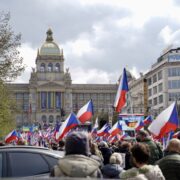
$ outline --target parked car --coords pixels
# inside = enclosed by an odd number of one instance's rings
[[[28,146],[4,146],[0,147],[0,178],[7,177],[5,178],[18,177],[45,177],[49,177],[49,174],[52,168],[56,165],[59,158],[63,157],[63,152],[57,151],[56,152],[47,148]]]

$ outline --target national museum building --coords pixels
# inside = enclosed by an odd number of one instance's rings
[[[31,75],[28,84],[8,84],[9,88],[13,93],[13,97],[16,102],[17,106],[17,110],[16,119],[17,125],[36,122],[43,123],[41,122],[54,123],[57,121],[61,121],[61,116],[65,114],[68,115],[72,111],[76,113],[79,109],[91,99],[93,100],[94,108],[94,112],[97,113],[98,111],[109,112],[114,102],[118,84],[72,84],[71,75],[68,68],[64,72],[64,65],[65,61],[64,59],[63,50],[54,42],[51,29],[50,28],[47,32],[46,40],[38,51],[37,56],[35,61],[36,67],[32,69]]]

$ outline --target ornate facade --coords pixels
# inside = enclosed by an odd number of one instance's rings
[[[75,114],[85,103],[91,99],[93,100],[94,108],[95,112],[101,111],[108,112],[111,108],[114,101],[115,96],[117,89],[117,84],[72,84],[71,75],[68,68],[64,72],[64,65],[65,61],[64,59],[63,50],[54,42],[51,29],[47,30],[47,36],[46,40],[38,51],[36,59],[36,68],[32,68],[30,79],[28,84],[9,84],[9,89],[13,92],[13,97],[17,104],[17,108],[16,121],[18,125],[29,123],[39,122],[40,123],[45,122],[54,123],[57,121],[61,121],[64,113],[67,115],[74,110]]]

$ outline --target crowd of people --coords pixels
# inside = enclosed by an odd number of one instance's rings
[[[59,159],[58,164],[52,169],[50,177],[58,177],[95,178],[108,178],[128,180],[165,180],[163,179],[172,180],[180,180],[180,140],[177,138],[171,139],[168,144],[166,149],[162,150],[161,144],[157,143],[149,136],[148,132],[144,130],[137,131],[136,142],[124,141],[118,141],[115,143],[110,144],[104,141],[98,142],[93,142],[91,138],[87,133],[79,131],[72,132],[66,137],[65,142],[61,141],[59,143],[59,147],[55,147],[59,150],[66,152],[63,158]]]

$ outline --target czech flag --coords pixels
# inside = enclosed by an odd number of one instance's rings
[[[105,124],[101,129],[97,131],[97,135],[99,136],[103,136],[109,134],[109,130],[111,129],[109,125],[110,124]]]
[[[176,102],[174,102],[167,108],[158,115],[156,119],[152,122],[148,128],[151,133],[159,138],[161,138],[166,134],[177,129],[178,127],[178,115],[176,106]]]
[[[109,131],[109,133],[111,136],[115,136],[120,132],[122,131],[122,126],[118,120]]]
[[[114,107],[116,112],[120,112],[124,105],[125,105],[126,101],[126,94],[128,91],[128,83],[126,74],[126,70],[124,67],[123,73],[121,77],[117,92],[114,104]]]
[[[16,131],[14,130],[10,132],[5,138],[5,143],[9,143],[13,141],[18,141],[18,135]]]
[[[121,136],[120,135],[120,140],[124,140],[126,138],[130,136],[126,133],[124,134]]]
[[[147,125],[149,125],[152,121],[152,117],[151,116],[147,116],[144,120],[144,124]]]
[[[89,101],[79,110],[77,114],[77,118],[79,119],[81,123],[83,123],[91,119],[91,118],[93,114],[93,104],[91,99],[90,101]]]
[[[144,126],[144,122],[142,121],[140,121],[138,125],[135,129],[137,131],[141,130]]]
[[[175,133],[174,132],[173,138],[178,138],[179,135],[180,137],[180,131],[179,131]]]
[[[73,113],[72,112],[62,124],[60,128],[59,129],[59,130],[56,134],[56,140],[59,141],[62,139],[69,130],[77,126],[78,124],[79,126],[79,122],[75,114]]]

